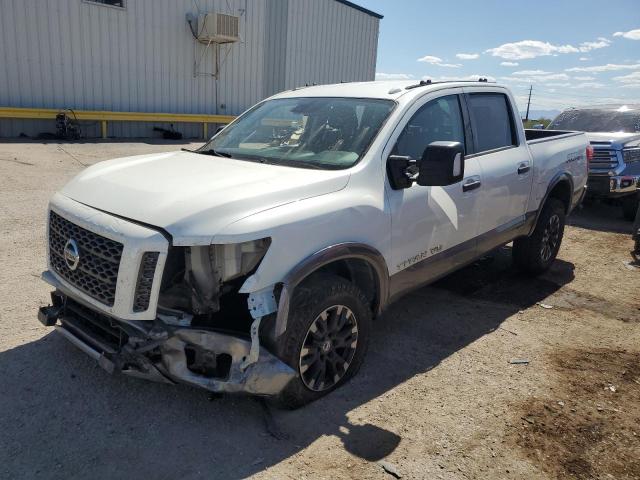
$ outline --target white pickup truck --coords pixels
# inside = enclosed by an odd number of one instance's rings
[[[584,195],[590,149],[584,133],[523,129],[512,95],[505,87],[481,82],[369,82],[307,87],[281,93],[254,106],[217,134],[199,150],[146,155],[106,161],[86,169],[51,198],[48,214],[48,268],[42,278],[54,287],[51,306],[40,308],[39,321],[56,329],[108,371],[170,383],[185,383],[216,392],[240,392],[273,396],[290,408],[301,406],[333,390],[355,374],[363,362],[374,319],[396,298],[462,267],[495,248],[513,241],[513,259],[520,268],[537,275],[555,260],[562,239],[565,219]]]

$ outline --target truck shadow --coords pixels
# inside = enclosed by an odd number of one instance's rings
[[[503,321],[520,310],[545,299],[573,279],[573,264],[558,260],[550,272],[537,279],[523,278],[511,268],[509,248],[504,248],[429,287],[417,291],[393,304],[375,324],[368,356],[362,370],[351,382],[314,404],[293,412],[276,410],[255,399],[229,396],[210,401],[206,393],[185,387],[155,384],[119,376],[109,376],[55,333],[0,354],[0,377],[4,381],[0,396],[0,424],[4,444],[0,452],[0,478],[31,478],[40,475],[49,478],[112,478],[122,477],[175,478],[243,478],[284,461],[325,436],[337,436],[350,454],[373,462],[390,454],[403,439],[401,433],[387,430],[384,425],[359,422],[358,408],[418,375],[426,375],[451,354],[499,328]]]
[[[620,206],[599,202],[595,202],[588,205],[584,205],[569,216],[566,224],[585,229],[596,231],[628,234],[632,233],[633,222],[624,219],[622,215],[622,209]]]

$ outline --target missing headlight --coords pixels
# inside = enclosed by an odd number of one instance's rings
[[[214,273],[220,283],[223,283],[253,272],[264,256],[271,242],[270,238],[261,239],[237,244],[223,244],[211,245],[209,248],[209,259]]]
[[[159,300],[159,308],[178,310],[193,315],[191,326],[203,326],[248,334],[252,319],[247,306],[248,294],[241,294],[240,290],[246,279],[256,271],[270,244],[270,238],[235,244],[220,244],[208,246],[174,247],[170,250],[164,274]]]

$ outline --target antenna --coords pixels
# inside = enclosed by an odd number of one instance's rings
[[[525,121],[527,121],[529,120],[529,116],[531,97],[532,89],[532,85],[530,85],[530,89],[528,99],[526,114]]]

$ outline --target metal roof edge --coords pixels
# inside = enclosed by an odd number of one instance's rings
[[[355,9],[372,16],[378,19],[384,19],[383,15],[377,13],[365,8],[350,1],[346,0],[334,0],[337,1],[337,2],[347,6]]]

